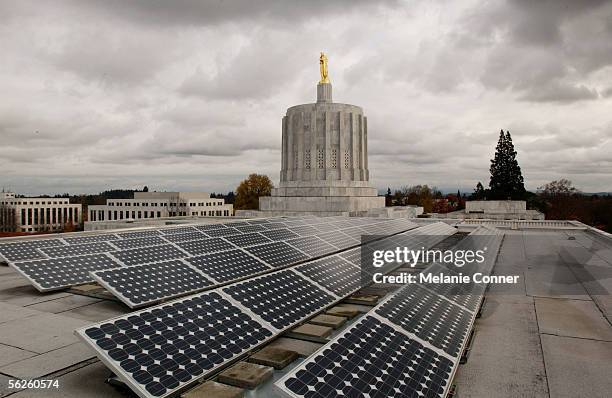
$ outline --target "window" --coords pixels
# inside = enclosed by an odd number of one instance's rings
[[[349,169],[350,163],[350,155],[348,150],[345,150],[344,157],[344,167],[345,169]]]
[[[318,149],[317,158],[318,164],[318,168],[323,170],[325,162],[325,157],[324,150],[322,149]]]
[[[305,159],[304,161],[306,170],[311,168],[311,152],[310,150],[306,150],[305,153]]]
[[[157,213],[157,217],[160,218],[161,217],[161,213],[159,210]]]
[[[336,149],[332,149],[331,152],[331,168],[337,168],[337,151]]]

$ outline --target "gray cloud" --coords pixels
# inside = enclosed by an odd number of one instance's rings
[[[288,106],[314,101],[318,70],[318,51],[328,51],[335,101],[362,105],[368,118],[371,174],[375,185],[382,188],[421,183],[452,189],[471,189],[477,181],[488,182],[488,168],[500,128],[511,129],[528,187],[533,188],[555,178],[569,178],[584,191],[612,190],[612,123],[609,112],[612,102],[612,3],[603,1],[408,2],[332,1],[293,2],[289,1],[63,1],[56,2],[10,1],[0,2],[0,51],[4,56],[0,68],[0,184],[24,193],[95,192],[114,187],[136,187],[146,184],[155,189],[230,191],[247,173],[260,172],[279,179],[281,118]]]

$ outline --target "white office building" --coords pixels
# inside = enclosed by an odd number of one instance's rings
[[[5,232],[56,232],[63,231],[68,225],[77,226],[82,222],[82,209],[81,204],[70,204],[68,198],[30,198],[16,197],[15,193],[3,192],[0,195],[0,231]]]
[[[209,193],[201,192],[134,192],[134,199],[108,199],[106,205],[92,205],[88,207],[88,222],[102,221],[134,220],[183,216],[212,217],[228,217],[233,216],[233,205],[224,203],[224,199],[211,198]]]

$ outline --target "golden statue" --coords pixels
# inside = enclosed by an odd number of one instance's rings
[[[322,52],[320,54],[320,69],[321,79],[319,83],[319,84],[330,83],[328,76],[328,60],[326,55]]]

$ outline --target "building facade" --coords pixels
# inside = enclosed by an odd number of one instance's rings
[[[92,222],[99,221],[134,220],[183,216],[212,217],[228,217],[233,216],[233,205],[224,203],[224,199],[211,198],[209,193],[199,192],[134,192],[134,199],[108,199],[106,205],[92,205],[88,207],[88,221]]]
[[[2,192],[0,198],[0,232],[59,232],[65,230],[67,226],[75,226],[82,224],[82,208],[80,204],[70,204],[69,198],[26,198],[18,197],[13,193]]]

